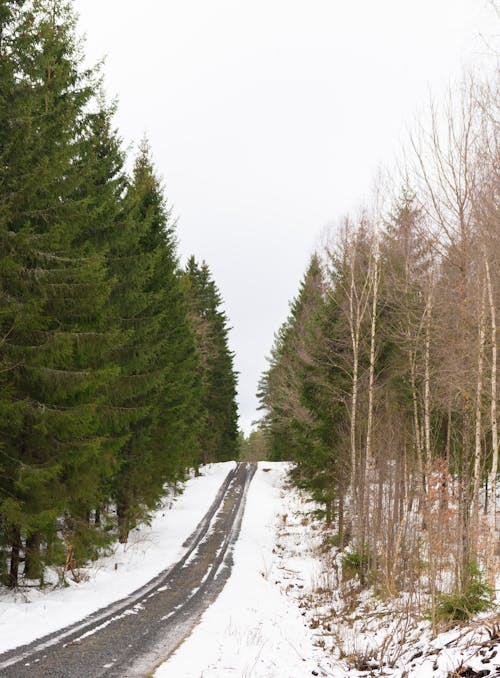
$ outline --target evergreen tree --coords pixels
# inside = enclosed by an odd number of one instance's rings
[[[9,270],[11,279],[20,279],[22,270],[16,250],[16,243],[9,229],[9,195],[3,188],[0,197],[0,421],[12,420],[16,417],[17,409],[12,399],[9,374],[13,366],[12,361],[6,351],[6,341],[13,328],[15,318],[19,313],[22,306],[22,300],[19,291],[7,290],[4,279]],[[12,142],[12,122],[20,109],[20,99],[15,77],[15,64],[12,54],[16,31],[23,2],[7,1],[0,6],[0,187],[4,185],[6,179],[7,161],[10,152],[9,146]],[[18,460],[7,453],[3,440],[0,437],[0,576],[3,580],[6,576],[7,563],[3,549],[13,541],[13,526],[6,516],[9,504],[14,497],[12,485],[18,469]]]
[[[63,2],[34,2],[30,11],[22,13],[12,35],[9,55],[16,72],[16,83],[7,112],[9,135],[2,153],[8,241],[8,266],[2,267],[2,288],[9,299],[22,301],[1,319],[8,332],[4,346],[11,367],[7,377],[12,400],[16,405],[16,415],[0,424],[5,456],[12,461],[9,471],[10,496],[2,505],[3,521],[12,536],[10,585],[17,583],[20,547],[25,539],[26,576],[41,577],[40,545],[49,560],[62,535],[67,550],[73,551],[88,517],[88,510],[99,502],[102,479],[111,472],[110,451],[99,414],[104,398],[104,388],[117,372],[109,353],[116,339],[110,328],[106,306],[110,295],[104,243],[101,204],[87,180],[96,174],[95,158],[87,154],[89,116],[87,112],[96,84],[93,71],[82,71],[74,31],[75,22],[70,7]],[[66,516],[60,532],[56,526],[56,518]]]
[[[115,406],[132,412],[132,420],[128,430],[126,442],[120,453],[120,467],[113,480],[112,495],[116,499],[119,521],[120,541],[126,541],[130,529],[147,510],[155,506],[162,493],[164,482],[182,479],[185,469],[196,462],[196,421],[199,409],[198,361],[193,336],[189,324],[176,253],[175,226],[164,200],[162,186],[155,173],[148,144],[143,141],[134,168],[133,179],[125,200],[128,216],[127,224],[120,241],[110,260],[117,282],[114,294],[115,315],[122,319],[122,330],[127,339],[121,351],[122,373],[115,394]]]
[[[272,458],[292,460],[296,463],[293,475],[297,484],[310,490],[317,501],[324,504],[327,521],[331,520],[336,484],[339,479],[337,464],[338,445],[341,429],[340,422],[344,412],[344,403],[334,387],[336,376],[335,366],[330,363],[330,340],[335,331],[325,293],[323,276],[319,259],[315,254],[311,259],[300,287],[298,296],[291,304],[289,316],[277,335],[271,356],[269,368],[260,381],[258,394],[265,412],[261,424],[271,442]]]
[[[198,350],[201,362],[201,380],[203,392],[203,416],[204,424],[200,437],[204,462],[222,461],[236,458],[238,453],[238,438],[236,392],[237,380],[233,365],[234,355],[229,349],[227,316],[221,308],[222,300],[206,262],[199,265],[193,256],[188,261],[186,269],[185,287],[189,300],[191,321],[195,332]]]
[[[71,4],[62,0],[5,0],[0,7],[0,328],[0,578],[15,587],[20,575],[42,581],[47,563],[77,565],[94,556],[111,537],[111,512],[101,517],[114,501],[118,512],[118,537],[125,542],[130,528],[158,503],[166,482],[176,483],[205,458],[221,459],[235,456],[237,437],[233,357],[227,346],[227,323],[218,292],[205,266],[198,308],[194,311],[191,281],[178,267],[174,224],[153,166],[148,143],[142,143],[131,180],[124,174],[124,155],[112,121],[114,107],[105,104],[98,70],[83,70]],[[209,341],[203,341],[191,323],[198,314],[209,327]]]

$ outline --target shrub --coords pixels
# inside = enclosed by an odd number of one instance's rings
[[[337,548],[341,546],[341,535],[337,533],[335,533],[325,537],[323,544],[325,548],[333,547],[337,547]]]
[[[367,571],[369,559],[368,556],[368,549],[365,547],[360,550],[356,550],[345,552],[342,557],[343,574],[352,577],[359,574],[362,584]]]
[[[468,581],[467,585],[461,593],[441,594],[438,598],[435,610],[436,621],[448,622],[451,621],[466,621],[479,612],[483,612],[489,610],[493,605],[493,589],[485,580],[477,565],[474,562],[470,567]]]

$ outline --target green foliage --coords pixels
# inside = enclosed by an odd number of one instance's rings
[[[239,432],[239,459],[242,461],[250,461],[248,462],[268,460],[269,456],[268,443],[266,434],[261,430],[253,430],[246,438],[243,432]]]
[[[227,347],[227,322],[215,284],[205,270],[206,294],[199,306],[211,330],[201,343],[193,324],[192,301],[177,259],[175,225],[156,174],[147,142],[141,145],[131,178],[124,171],[125,154],[113,125],[114,106],[107,104],[101,90],[101,77],[98,69],[84,69],[70,2],[5,0],[0,7],[0,314],[0,576],[11,586],[17,586],[19,574],[43,581],[46,566],[63,563],[70,552],[77,567],[103,550],[117,534],[125,541],[130,528],[156,506],[167,482],[183,481],[187,469],[200,463],[206,436],[217,459],[235,456],[237,423],[233,358]],[[119,518],[105,509],[114,501]]]
[[[358,575],[362,578],[367,571],[369,562],[369,555],[367,547],[359,550],[346,551],[342,556],[342,565],[344,576],[351,577]]]
[[[123,442],[118,455],[119,465],[111,482],[111,494],[117,503],[120,527],[120,540],[126,540],[129,530],[155,506],[165,482],[182,478],[186,467],[196,463],[196,435],[200,406],[198,360],[178,267],[173,223],[163,195],[161,184],[155,173],[148,144],[143,140],[134,166],[133,179],[128,187],[124,201],[126,210],[121,235],[108,257],[115,284],[112,300],[114,314],[118,320],[124,340],[117,352],[122,368],[112,395],[114,408],[129,411],[130,420],[123,420]]]
[[[466,621],[478,613],[487,611],[492,608],[494,599],[494,591],[485,579],[483,574],[479,569],[476,563],[470,564],[469,574],[466,585],[463,591],[455,593],[445,594],[440,594],[434,611],[434,615],[437,622]]]
[[[194,330],[200,365],[202,400],[202,419],[204,424],[200,432],[201,461],[206,462],[223,461],[237,458],[239,452],[238,433],[238,419],[236,399],[237,376],[234,367],[234,356],[229,347],[229,330],[227,317],[222,308],[222,299],[206,262],[198,264],[192,256],[187,263],[184,278],[184,287],[189,305],[191,323]]]
[[[27,555],[26,570],[40,571],[38,563],[53,536],[55,516],[83,510],[100,498],[102,483],[109,475],[112,464],[107,432],[98,414],[104,399],[103,388],[111,383],[119,368],[110,358],[110,348],[118,341],[108,318],[109,282],[105,257],[107,245],[99,231],[114,227],[108,214],[103,215],[103,199],[91,179],[100,171],[99,185],[105,185],[109,178],[93,153],[89,153],[88,129],[94,114],[88,112],[98,73],[82,70],[74,33],[74,17],[65,3],[36,2],[29,13],[18,13],[2,57],[16,69],[5,109],[9,133],[1,147],[5,209],[2,215],[5,226],[0,286],[4,293],[0,312],[1,360],[7,367],[4,380],[12,416],[1,420],[2,457],[5,461],[4,492],[18,507],[16,516],[5,505],[3,513],[16,542],[25,534]]]
[[[272,460],[288,460],[296,463],[291,477],[296,485],[311,492],[314,499],[325,507],[323,515],[328,523],[333,517],[334,502],[339,486],[341,466],[338,462],[338,452],[346,414],[345,407],[335,395],[336,389],[342,387],[343,374],[330,362],[331,339],[337,331],[338,312],[326,297],[324,274],[318,257],[314,255],[311,259],[296,299],[291,303],[289,317],[277,333],[269,362],[269,367],[260,380],[258,394],[264,414],[261,420],[261,428],[269,442],[269,455]]]
[[[341,547],[342,543],[342,538],[340,534],[336,533],[326,536],[323,541],[323,544],[325,548],[334,547],[332,548],[337,548]]]

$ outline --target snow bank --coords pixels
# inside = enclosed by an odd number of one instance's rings
[[[156,512],[150,526],[142,525],[131,532],[128,544],[116,546],[112,555],[100,559],[83,570],[86,581],[77,584],[71,581],[68,588],[38,590],[29,588],[15,592],[1,591],[0,596],[0,652],[27,643],[82,619],[97,610],[123,598],[142,586],[164,569],[181,558],[184,552],[183,543],[191,534],[212,503],[219,488],[227,474],[235,466],[235,462],[226,462],[201,467],[201,476],[192,478],[187,481],[183,494],[176,498],[171,509],[163,508]]]
[[[468,627],[454,629],[432,638],[428,622],[408,618],[405,599],[380,600],[365,590],[347,596],[346,601],[338,588],[339,558],[332,558],[321,546],[326,535],[321,524],[310,517],[316,506],[304,492],[285,485],[287,464],[260,463],[250,487],[240,537],[235,547],[235,565],[227,584],[217,600],[204,614],[200,624],[171,658],[156,670],[155,678],[224,678],[233,676],[240,678],[302,678],[306,676],[364,678],[371,675],[384,675],[393,678],[447,678],[451,675],[491,677],[500,674],[500,617],[489,623],[474,622]]]
[[[175,654],[156,671],[155,678],[169,678],[176,675],[186,678],[227,678],[231,676],[259,678],[302,678],[308,675],[318,675],[314,654],[312,635],[297,605],[282,593],[276,579],[281,574],[276,570],[277,560],[275,551],[277,522],[282,520],[285,494],[282,487],[288,464],[261,462],[250,486],[239,539],[235,546],[233,571],[225,587],[216,601],[204,614],[201,622]],[[294,567],[309,569],[309,560],[298,557],[294,559]]]

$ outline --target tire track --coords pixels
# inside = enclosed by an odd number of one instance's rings
[[[0,675],[9,678],[39,677],[76,678],[135,678],[148,675],[177,648],[198,622],[202,614],[221,591],[231,572],[233,547],[239,534],[247,490],[256,469],[256,464],[241,463],[228,474],[207,513],[184,545],[188,549],[181,559],[128,597],[91,615],[84,620],[29,644],[9,651],[0,656]]]

